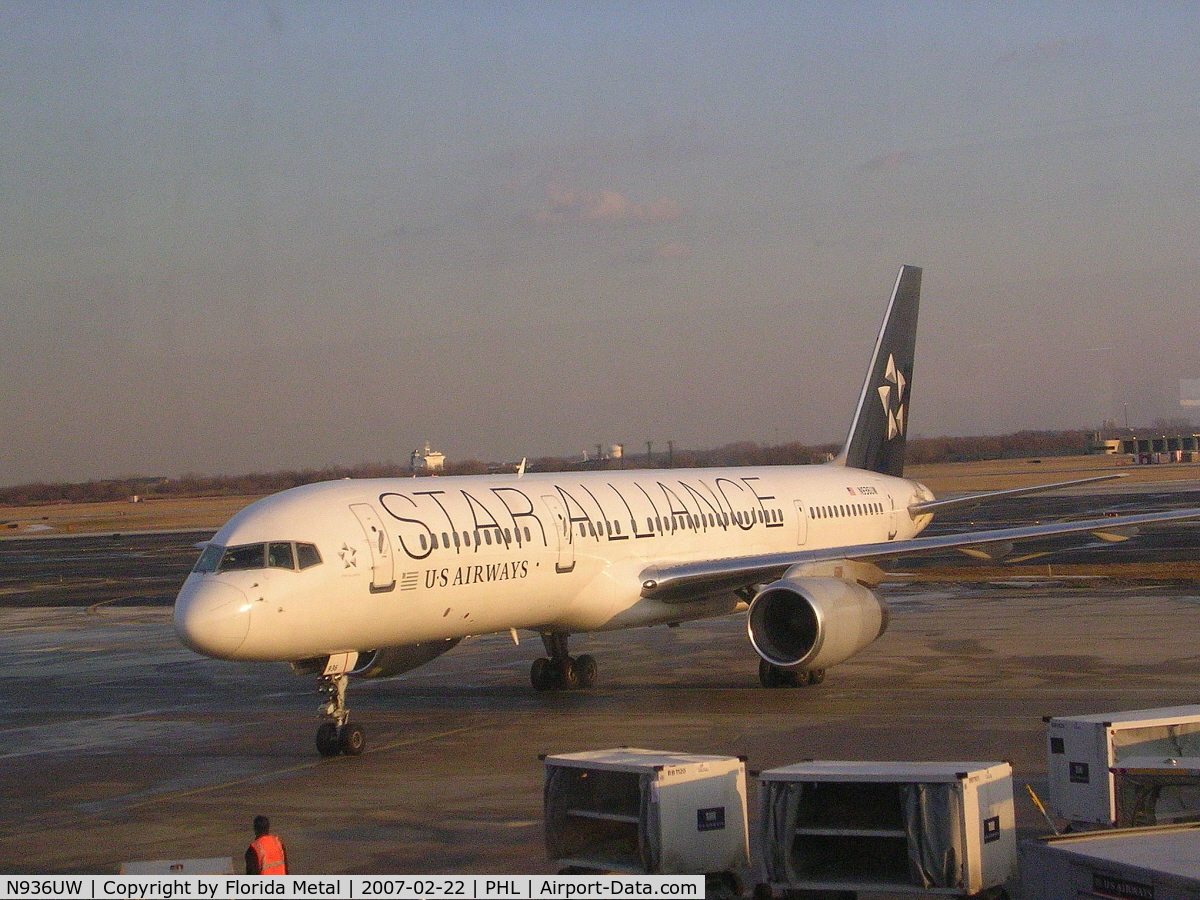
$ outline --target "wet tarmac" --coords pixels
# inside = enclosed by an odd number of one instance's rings
[[[49,540],[0,543],[0,695],[6,699],[0,743],[0,872],[114,873],[122,861],[242,855],[255,813],[270,815],[299,873],[540,873],[554,871],[544,854],[541,811],[543,769],[538,754],[622,746],[745,756],[752,771],[812,758],[927,760],[1010,760],[1016,769],[1018,825],[1028,837],[1048,830],[1023,789],[1027,781],[1045,797],[1044,716],[1200,703],[1200,584],[1049,581],[1043,583],[891,585],[893,616],[889,633],[864,653],[831,671],[824,685],[795,690],[763,691],[740,616],[683,626],[572,638],[572,651],[594,653],[601,664],[599,687],[565,694],[538,694],[529,688],[528,665],[543,649],[531,634],[516,648],[507,635],[473,639],[421,669],[393,680],[354,683],[349,697],[354,720],[368,729],[367,754],[321,760],[314,749],[316,697],[313,679],[293,676],[286,666],[218,662],[194,655],[176,643],[167,604],[195,555],[191,536]],[[1191,552],[1195,531],[1175,531],[1140,553]]]

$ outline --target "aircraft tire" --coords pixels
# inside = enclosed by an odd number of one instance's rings
[[[568,657],[563,659],[553,661],[557,676],[558,688],[565,690],[572,690],[580,687],[580,676],[574,659]]]
[[[807,685],[818,685],[824,682],[826,677],[826,671],[823,667],[818,669],[813,669],[807,673]]]
[[[578,681],[578,688],[590,688],[595,684],[598,674],[598,665],[596,660],[591,654],[582,654],[574,660],[573,667],[576,673]]]
[[[365,747],[365,731],[361,725],[346,723],[341,729],[337,739],[340,751],[346,755],[356,756],[363,754]]]
[[[554,688],[557,680],[555,673],[548,658],[542,657],[533,661],[530,671],[531,684],[535,690],[544,692]]]
[[[320,755],[324,757],[330,757],[339,754],[341,750],[337,726],[332,722],[324,722],[319,727],[316,734],[316,746]]]

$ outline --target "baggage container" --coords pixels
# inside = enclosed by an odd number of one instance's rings
[[[1116,900],[1194,900],[1200,896],[1200,824],[1104,830],[1049,837],[1023,842],[1020,849],[1022,894],[1025,900],[1078,900],[1082,898],[1106,898]]]
[[[759,833],[765,879],[772,892],[818,891],[833,892],[880,891],[967,896],[990,892],[998,894],[1015,872],[1017,854],[1011,766],[1004,762],[870,762],[812,761],[765,771],[760,774]]]
[[[723,876],[730,890],[738,889],[750,865],[744,761],[734,757],[698,755],[629,748],[545,756],[544,810],[547,856],[563,871],[596,871],[632,874],[701,874]]]
[[[1048,804],[1052,813],[1074,824],[1113,827],[1119,823],[1112,768],[1129,757],[1200,757],[1200,705],[1173,707],[1076,716],[1047,717],[1047,746]]]
[[[1112,768],[1117,827],[1137,827],[1200,820],[1200,758],[1127,757]]]

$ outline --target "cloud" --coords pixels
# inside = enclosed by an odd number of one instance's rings
[[[672,200],[659,200],[641,203],[632,201],[616,191],[583,191],[555,186],[547,188],[545,204],[523,214],[521,220],[528,225],[546,227],[595,226],[618,227],[669,223],[683,216],[682,206]]]

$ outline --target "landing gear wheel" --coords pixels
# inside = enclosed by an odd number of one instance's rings
[[[324,757],[330,757],[341,753],[337,724],[330,722],[324,722],[319,727],[316,734],[316,746],[320,755]]]
[[[365,748],[365,732],[361,725],[347,723],[341,729],[337,739],[340,751],[344,754],[354,756],[361,755]]]
[[[824,682],[826,677],[826,671],[823,667],[818,669],[813,669],[807,673],[807,683],[810,685],[818,685]]]
[[[573,659],[567,657],[552,661],[557,677],[558,685],[561,689],[568,690],[580,687],[580,677]]]
[[[585,653],[577,659],[570,657],[568,650],[568,634],[564,632],[542,632],[541,636],[548,656],[537,660],[532,663],[530,675],[532,686],[538,691],[559,690],[570,690],[593,685],[597,677],[598,667],[595,658]]]
[[[598,675],[598,665],[596,660],[591,654],[583,654],[576,658],[573,666],[578,679],[578,688],[589,688],[594,685]]]
[[[556,674],[549,659],[543,657],[534,660],[531,666],[530,675],[531,684],[535,690],[542,692],[552,690],[557,684]]]

